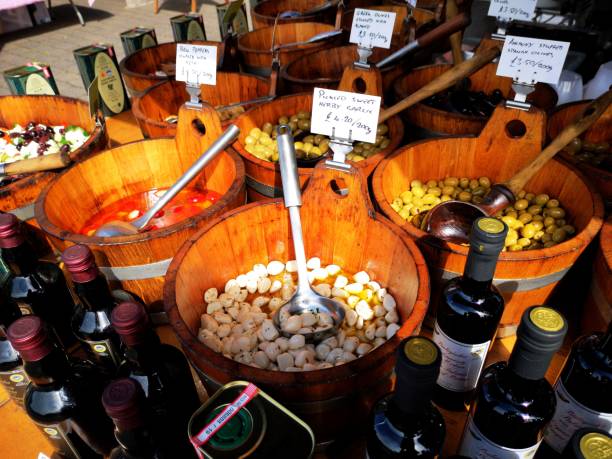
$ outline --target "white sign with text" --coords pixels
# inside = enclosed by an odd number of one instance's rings
[[[176,67],[176,80],[198,85],[203,84],[212,85],[216,85],[217,55],[217,46],[210,46],[183,44],[177,44]]]
[[[488,12],[488,16],[492,16],[504,20],[518,20],[529,21],[534,17],[537,0],[491,0]]]
[[[412,7],[412,8],[416,8],[417,6],[417,0],[407,0],[408,5]]]
[[[382,97],[328,89],[314,88],[311,124],[311,133],[319,134],[346,140],[375,143],[381,101]]]
[[[389,49],[391,44],[396,13],[392,12],[380,11],[357,8],[354,13],[350,37],[349,41],[363,47],[371,48],[376,47]]]
[[[557,84],[570,46],[570,42],[564,42],[507,35],[497,68],[497,75],[509,77],[520,82],[532,84],[538,82],[553,84]]]

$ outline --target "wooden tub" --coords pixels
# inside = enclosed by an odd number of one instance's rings
[[[277,16],[282,12],[289,11],[304,12],[321,5],[325,4],[328,0],[265,0],[258,3],[253,7],[251,15],[254,30],[274,25]],[[338,0],[333,0],[333,5],[326,9],[315,13],[293,18],[278,19],[278,24],[296,23],[305,22],[317,22],[321,23],[334,24],[336,20]]]
[[[608,217],[601,230],[597,243],[597,248],[592,270],[592,278],[590,287],[582,313],[581,327],[580,328],[583,334],[591,333],[594,331],[606,332],[607,328],[612,320],[612,217]]]

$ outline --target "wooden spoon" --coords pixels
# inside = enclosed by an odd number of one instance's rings
[[[461,48],[462,36],[461,31],[457,31],[450,36],[449,39],[451,46],[453,61],[453,65],[455,66],[463,62],[463,53]],[[446,0],[446,20],[452,19],[458,15],[459,11],[455,0]]]
[[[0,164],[0,176],[5,176],[22,174],[38,172],[62,168],[68,165],[70,162],[69,154],[59,153],[55,153],[53,154],[45,155],[13,162]]]

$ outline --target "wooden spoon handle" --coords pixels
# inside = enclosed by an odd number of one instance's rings
[[[508,181],[505,185],[516,195],[535,174],[552,158],[575,138],[579,136],[593,124],[606,110],[612,101],[612,89],[608,91],[595,100],[586,107],[583,112],[576,117],[571,124],[566,127],[558,136],[554,138],[548,146],[529,164]]]
[[[471,59],[467,60],[445,72],[415,92],[399,102],[382,112],[379,117],[379,124],[385,121],[389,118],[406,109],[439,92],[452,86],[466,77],[470,75],[497,57],[501,52],[499,47],[494,47],[487,49],[480,53],[475,54]]]
[[[4,164],[0,171],[0,175],[12,175],[30,173],[62,168],[70,163],[70,159],[68,154],[60,153],[56,153],[18,161],[12,163]]]
[[[462,35],[461,31],[457,31],[450,36],[449,39],[451,46],[453,61],[453,63],[455,66],[463,62],[463,55],[461,47]],[[446,0],[446,18],[447,20],[451,19],[455,17],[459,14],[458,8],[455,0]]]

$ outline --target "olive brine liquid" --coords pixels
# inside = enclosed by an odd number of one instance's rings
[[[523,315],[517,333],[517,340],[507,363],[499,362],[490,366],[483,372],[462,438],[459,454],[475,459],[482,459],[494,457],[498,459],[532,459],[542,441],[544,428],[552,418],[555,410],[556,401],[553,389],[544,376],[554,355],[561,346],[567,330],[567,323],[561,315],[552,309],[541,306],[535,306],[527,309]]]
[[[433,341],[423,337],[410,337],[400,342],[395,370],[396,376],[395,391],[378,401],[373,408],[368,426],[367,439],[367,458],[372,459],[415,458],[432,459],[438,457],[444,441],[446,431],[443,417],[431,401],[433,390],[439,371],[442,356],[440,350]]]
[[[434,330],[433,341],[442,349],[442,360],[440,372],[434,392],[434,400],[437,405],[450,410],[465,410],[465,404],[470,402],[477,384],[488,351],[494,338],[505,304],[502,296],[492,284],[497,261],[504,244],[508,229],[504,222],[494,218],[484,217],[476,220],[473,225],[470,237],[470,246],[463,275],[447,282],[441,293]]]

